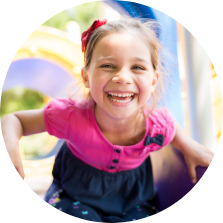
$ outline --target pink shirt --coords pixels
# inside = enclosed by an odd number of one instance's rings
[[[94,112],[94,107],[89,108],[80,106],[80,104],[69,99],[53,99],[44,109],[44,117],[46,128],[49,134],[65,140],[71,152],[84,163],[104,171],[112,173],[133,169],[141,165],[151,152],[158,150],[172,141],[175,134],[175,128],[173,119],[166,109],[154,110],[146,120],[146,132],[144,138],[137,144],[129,146],[125,146],[113,145],[104,137],[97,124]],[[164,136],[164,141],[162,147],[154,142],[144,147],[144,142],[148,134],[149,136],[154,137],[161,134]]]

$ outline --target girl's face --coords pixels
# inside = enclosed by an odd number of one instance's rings
[[[102,114],[113,119],[124,119],[129,118],[135,114],[146,104],[155,88],[158,80],[158,73],[153,71],[150,52],[146,44],[142,41],[136,35],[115,33],[117,34],[112,34],[106,35],[99,40],[94,49],[90,65],[88,69],[82,69],[82,76],[87,88],[89,87],[92,96],[97,105],[95,113]]]

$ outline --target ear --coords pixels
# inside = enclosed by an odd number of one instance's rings
[[[157,71],[155,71],[152,81],[152,92],[154,92],[158,83],[159,76],[159,72]]]
[[[85,87],[88,88],[90,87],[89,84],[88,76],[86,68],[82,68],[81,70],[81,74]]]

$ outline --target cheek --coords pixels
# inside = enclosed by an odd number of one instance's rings
[[[139,96],[140,99],[147,102],[149,99],[151,95],[152,86],[152,82],[151,78],[147,77],[143,77],[145,78],[140,78],[138,81],[138,86],[140,95]]]
[[[92,96],[95,101],[97,101],[100,99],[98,98],[103,98],[104,94],[105,81],[102,80],[104,79],[98,78],[92,78],[90,81],[90,91]]]
[[[140,102],[144,105],[148,102],[151,96],[151,88],[150,90],[147,86],[147,88],[144,88],[141,92],[139,96],[139,98]]]
[[[94,96],[99,96],[101,93],[102,92],[101,85],[99,84],[94,83],[94,81],[93,81],[90,86],[90,91],[93,97]]]
[[[94,73],[90,78],[90,87],[93,91],[94,88],[94,91],[99,91],[97,92],[103,91],[106,86],[108,83],[110,79],[109,75],[108,74],[106,75],[102,73],[98,72],[96,73]]]

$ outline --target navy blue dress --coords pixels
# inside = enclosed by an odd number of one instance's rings
[[[90,221],[101,222],[123,222],[136,220],[150,216],[158,212],[156,208],[152,205],[155,194],[153,180],[152,169],[150,157],[149,157],[138,167],[131,170],[114,173],[105,172],[85,164],[76,158],[71,152],[65,142],[56,157],[53,172],[54,179],[45,197],[45,201],[47,202],[56,208],[70,215]]]

